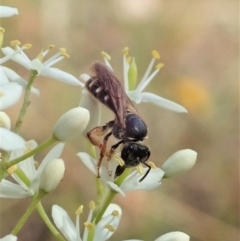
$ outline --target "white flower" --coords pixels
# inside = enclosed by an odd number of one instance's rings
[[[143,174],[139,174],[136,170],[131,173],[124,181],[120,186],[116,185],[116,183],[114,183],[114,178],[115,170],[118,164],[117,162],[113,160],[114,161],[109,161],[108,165],[112,165],[111,168],[111,175],[108,174],[108,172],[105,167],[101,166],[100,169],[100,175],[103,182],[112,189],[117,192],[124,196],[125,196],[125,192],[129,191],[138,190],[148,190],[153,189],[157,187],[161,184],[160,181],[165,173],[159,168],[151,169],[151,170],[144,180],[140,182],[139,181],[143,176],[147,170],[147,168],[144,168],[144,172]],[[97,175],[97,163],[91,156],[86,153],[82,152],[81,152],[77,154],[78,156],[86,167],[96,175]]]
[[[189,235],[188,235],[184,233],[179,231],[174,231],[176,232],[170,232],[165,234],[161,236],[157,239],[154,241],[189,241],[190,239]]]
[[[72,109],[67,112],[62,116],[60,118],[55,125],[54,130],[54,137],[59,140],[62,141],[66,141],[75,137],[81,134],[82,132],[86,127],[89,121],[90,117],[89,111],[86,109],[81,107],[77,107]]]
[[[104,241],[110,238],[118,226],[121,218],[122,213],[121,209],[118,205],[114,204],[110,204],[106,210],[101,220],[94,226],[90,223],[92,218],[93,210],[92,208],[85,223],[85,229],[81,239],[81,233],[79,225],[80,225],[80,214],[82,211],[82,207],[80,207],[81,210],[76,212],[77,215],[76,220],[76,224],[73,223],[69,217],[66,211],[57,205],[53,205],[52,210],[52,216],[55,224],[60,231],[61,231],[68,241],[88,241],[88,232],[89,232],[88,228],[94,229],[94,236],[93,241]]]
[[[138,104],[142,102],[150,102],[158,106],[177,112],[183,113],[187,113],[186,109],[180,105],[172,101],[166,99],[155,94],[147,92],[143,92],[143,91],[163,66],[164,65],[160,63],[156,65],[156,70],[151,73],[153,67],[155,63],[156,59],[160,59],[160,54],[156,51],[152,51],[152,55],[153,57],[143,77],[138,85],[135,89],[136,90],[129,90],[129,86],[132,86],[131,81],[135,81],[136,80],[131,80],[130,73],[136,77],[137,73],[131,73],[132,68],[134,68],[133,72],[137,71],[135,67],[134,66],[132,67],[128,60],[128,48],[123,49],[123,71],[124,87],[127,94],[131,100]],[[103,52],[102,51],[102,55],[104,59],[106,65],[110,67],[112,70],[112,68],[109,62],[110,58],[110,56]],[[133,66],[135,64],[135,60],[133,59],[134,63]]]
[[[13,60],[23,66],[29,70],[35,70],[39,73],[37,74],[40,75],[52,78],[69,84],[83,87],[84,85],[76,78],[70,74],[59,69],[51,67],[52,66],[66,57],[69,57],[64,48],[61,48],[59,52],[44,62],[42,62],[43,59],[49,52],[53,47],[54,46],[49,46],[49,47],[46,51],[41,52],[39,56],[31,61],[24,52],[25,51],[22,51],[15,55],[12,59]],[[14,52],[14,49],[13,49],[9,47],[5,47],[7,48],[2,48],[3,54],[8,55]],[[16,48],[20,48],[17,46],[16,44]]]
[[[197,157],[197,152],[194,151],[189,149],[186,149],[178,151],[168,158],[164,163],[162,167],[165,173],[164,177],[172,177],[183,173],[187,171],[193,167],[196,161]]]
[[[0,85],[4,85],[10,83],[8,82],[13,82],[17,83],[24,88],[26,88],[27,84],[27,81],[25,80],[14,71],[12,69],[2,66],[2,64],[3,64],[9,60],[11,60],[14,56],[18,54],[22,51],[31,47],[31,45],[27,44],[26,44],[21,47],[19,47],[17,48],[19,49],[10,51],[6,56],[0,59],[0,77],[1,75],[0,81]],[[31,87],[31,92],[35,94],[39,95],[39,90],[33,87]],[[4,33],[3,29],[0,28],[0,35],[2,38]],[[13,41],[14,44],[19,43],[18,41]],[[4,48],[1,48],[2,52]],[[11,49],[10,47],[6,47],[6,48],[10,48]]]
[[[10,151],[24,149],[25,145],[25,143],[24,139],[15,133],[14,133],[7,129],[0,127],[0,149],[2,149],[6,151]]]
[[[36,170],[35,162],[32,156],[23,161],[17,164],[17,168],[24,173],[27,178],[27,180],[20,179],[16,172],[12,172],[12,176],[18,184],[16,184],[5,179],[4,178],[0,184],[0,197],[5,198],[21,198],[30,197],[34,195],[38,191],[39,187],[40,177],[46,165],[54,159],[58,159],[62,152],[64,147],[64,143],[60,143],[53,148],[49,152],[45,157]],[[26,150],[21,150],[17,151],[13,151],[11,154],[11,160],[23,155]],[[28,145],[27,149],[33,149],[38,145],[34,141],[30,141],[26,144]],[[14,171],[14,167],[13,168]]]
[[[18,12],[17,8],[14,8],[6,6],[0,6],[0,18],[6,17],[10,17],[14,15],[18,14]]]
[[[53,191],[58,185],[62,179],[65,171],[65,167],[64,162],[62,159],[54,159],[47,164],[43,170],[40,177],[40,183],[39,188],[43,190],[48,193],[49,192]]]

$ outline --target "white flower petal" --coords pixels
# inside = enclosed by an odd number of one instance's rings
[[[69,241],[80,241],[78,238],[77,231],[75,226],[69,217],[66,211],[59,206],[57,205],[53,205],[52,210],[52,215],[54,222],[57,227],[63,234],[67,239]]]
[[[18,14],[18,9],[16,8],[14,8],[6,6],[0,6],[0,18],[6,17],[10,17],[14,15]]]
[[[4,67],[0,66],[0,77],[1,75],[0,81],[0,85],[3,85],[9,83],[9,81],[6,75],[3,70],[3,68]]]
[[[42,161],[37,170],[38,173],[41,173],[47,164],[51,161],[60,157],[64,148],[65,144],[66,143],[58,143],[56,146],[51,149]]]
[[[184,233],[179,231],[174,231],[176,232],[170,232],[161,236],[157,239],[154,241],[189,241],[190,239],[189,235],[188,235]]]
[[[84,88],[82,91],[82,96],[80,102],[80,106],[89,110],[90,114],[90,119],[88,124],[86,128],[83,132],[83,135],[86,135],[87,132],[100,124],[101,110],[101,106],[99,101],[95,98]]]
[[[30,66],[30,68],[33,70],[36,70],[38,73],[39,75],[43,69],[43,67],[44,67],[42,63],[39,59],[35,58],[37,59],[33,59],[30,63],[31,68]]]
[[[96,175],[97,175],[97,170],[96,161],[88,154],[83,152],[79,152],[77,155],[81,160],[86,167],[92,172]]]
[[[81,74],[79,78],[83,80],[85,82],[86,82],[92,77],[90,75],[86,74]]]
[[[22,92],[22,88],[19,84],[15,83],[8,83],[1,86],[0,87],[0,110],[1,110],[5,109],[15,104],[20,99]]]
[[[28,57],[23,53],[25,52],[22,52],[15,54],[16,52],[15,50],[9,47],[6,47],[1,49],[4,54],[7,55],[13,54],[13,57],[11,59],[16,62],[25,67],[25,68],[30,70],[30,61]]]
[[[1,66],[2,70],[6,76],[9,80],[10,81],[15,82],[17,83],[25,89],[27,85],[27,81],[25,80],[15,72],[12,70],[6,67]],[[37,89],[33,87],[31,87],[31,92],[37,95],[39,95],[40,91]]]
[[[79,152],[77,155],[81,160],[86,167],[93,173],[97,176],[97,162],[88,154],[83,152]],[[109,181],[110,179],[109,175],[105,167],[100,166],[100,170],[99,170],[101,178],[105,182]]]
[[[50,67],[47,67],[42,70],[41,75],[53,78],[54,79],[58,80],[65,83],[69,84],[83,87],[85,85],[76,78],[72,75],[59,69]]]
[[[0,184],[0,197],[3,198],[25,198],[31,196],[30,194],[19,185],[17,184],[15,184],[7,180],[3,179]]]
[[[5,151],[10,151],[20,149],[24,149],[25,147],[25,142],[23,138],[16,134],[4,128],[1,128],[0,126],[0,149],[7,150]]]
[[[114,183],[109,181],[107,183],[111,189],[119,193],[123,196],[125,197],[125,193]]]
[[[139,190],[150,190],[155,188],[159,186],[160,185],[160,181],[164,175],[164,172],[159,168],[151,169],[151,170],[144,180],[140,182],[139,181],[143,175],[144,175],[147,170],[147,168],[144,168],[145,173],[141,175],[136,171],[132,172],[126,179],[120,187],[124,192],[128,191]]]
[[[177,112],[183,113],[187,113],[187,110],[182,106],[174,102],[156,95],[151,93],[146,92],[142,92],[144,93],[141,93],[142,101],[145,102],[150,102],[166,109],[168,109]]]
[[[11,235],[6,235],[6,236],[0,239],[0,241],[17,241],[17,237],[13,235],[9,234]]]

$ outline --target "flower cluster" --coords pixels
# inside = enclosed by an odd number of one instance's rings
[[[56,54],[45,61],[46,57],[55,46],[51,45],[45,50],[41,50],[37,57],[33,59],[28,58],[26,51],[32,47],[29,43],[21,45],[19,41],[12,41],[10,46],[2,47],[5,29],[0,28],[0,44],[1,50],[4,55],[0,60],[0,72],[1,76],[0,85],[0,148],[2,152],[0,164],[0,198],[8,198],[13,199],[28,198],[32,200],[28,208],[10,234],[0,240],[5,241],[16,241],[18,233],[30,216],[33,210],[37,209],[40,216],[57,240],[80,241],[104,241],[109,239],[118,227],[121,220],[122,208],[116,204],[112,203],[114,197],[118,194],[127,197],[127,192],[139,190],[149,190],[157,188],[161,185],[162,178],[170,178],[183,173],[192,168],[196,161],[197,155],[195,151],[188,149],[178,151],[168,158],[160,168],[149,161],[145,163],[148,168],[142,167],[141,163],[136,166],[136,170],[126,165],[117,150],[107,164],[100,166],[99,159],[95,154],[95,150],[92,145],[93,155],[83,152],[76,153],[83,163],[96,177],[97,189],[97,197],[96,202],[90,201],[90,211],[84,226],[84,231],[80,231],[80,216],[83,211],[82,205],[76,210],[76,224],[73,223],[65,210],[56,204],[52,205],[52,212],[53,224],[46,213],[41,203],[42,198],[55,190],[63,178],[65,170],[65,163],[61,157],[66,142],[98,125],[101,118],[99,101],[93,98],[84,87],[84,83],[80,82],[77,78],[70,74],[52,66],[69,56],[65,49],[61,48]],[[32,94],[40,95],[40,91],[32,86],[39,75],[44,76],[69,84],[81,87],[82,91],[80,106],[72,108],[58,119],[49,138],[39,144],[35,140],[25,141],[23,137],[18,134],[29,104],[29,99]],[[152,71],[155,62],[161,58],[157,51],[152,51],[152,59],[143,77],[137,86],[137,66],[134,58],[128,57],[128,47],[122,51],[123,57],[123,63],[124,89],[130,100],[136,103],[149,102],[161,107],[180,113],[187,113],[186,109],[180,105],[157,95],[153,93],[143,92],[146,87],[163,67],[162,63],[156,64],[156,69]],[[154,241],[189,241],[189,236],[182,232],[176,231],[161,236]],[[15,125],[11,123],[11,119],[4,111],[18,102],[24,94],[24,100]],[[18,73],[3,65],[8,61],[13,61],[27,69],[30,78],[26,81]],[[18,14],[18,9],[0,6],[0,17],[8,17]],[[34,155],[43,151],[51,145],[55,145],[40,162]],[[110,61],[110,56],[102,51],[103,62],[113,71]],[[127,168],[120,174],[116,176],[116,169],[123,166]],[[86,82],[92,77],[84,73],[80,78]]]

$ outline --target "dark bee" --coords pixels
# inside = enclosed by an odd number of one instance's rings
[[[103,126],[98,126],[89,131],[87,135],[92,144],[100,148],[100,157],[97,165],[98,171],[98,178],[99,176],[99,170],[102,160],[106,154],[107,150],[107,141],[112,134],[118,140],[116,144],[112,145],[110,150],[108,153],[108,160],[110,160],[115,150],[119,145],[123,144],[123,147],[121,151],[121,157],[125,163],[123,166],[118,166],[115,173],[116,177],[122,174],[125,168],[137,166],[140,162],[149,168],[148,169],[144,176],[139,180],[142,181],[147,176],[151,168],[146,162],[150,155],[150,149],[141,143],[147,137],[147,126],[130,100],[125,92],[121,83],[115,76],[112,70],[105,65],[97,62],[93,66],[93,71],[96,73],[86,82],[86,87],[91,94],[97,99],[114,112],[115,115],[115,119],[107,123]],[[99,136],[104,136],[103,141],[99,141]]]

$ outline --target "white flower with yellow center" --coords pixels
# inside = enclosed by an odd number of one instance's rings
[[[158,52],[154,50],[152,52],[152,59],[144,75],[136,88],[137,74],[137,67],[134,58],[130,58],[128,55],[128,48],[126,48],[122,51],[123,55],[123,71],[124,87],[127,94],[132,101],[138,104],[142,102],[150,102],[156,105],[176,112],[183,113],[187,113],[187,110],[182,106],[174,102],[149,92],[143,92],[144,90],[158,73],[164,65],[162,63],[158,63],[155,70],[152,71],[154,65],[156,61],[160,59],[160,56]],[[110,56],[104,52],[100,53],[103,57],[105,64],[112,69],[110,62]],[[86,79],[85,75],[82,76]]]
[[[49,170],[48,164],[57,159],[58,159],[62,152],[64,147],[64,143],[60,143],[53,147],[45,157],[37,168],[36,167],[35,162],[33,157],[30,157],[14,166],[8,169],[9,175],[10,173],[12,177],[17,183],[17,184],[7,180],[4,178],[0,184],[0,198],[21,198],[32,197],[39,190],[39,186],[47,192],[53,190],[56,186],[56,182],[54,179],[52,182],[47,180],[42,180],[47,177],[49,172],[48,168]],[[27,151],[36,148],[37,145],[35,141],[29,141],[26,145],[25,150],[12,151],[10,159],[11,160],[23,155]],[[60,180],[63,172],[64,172],[64,165],[62,161],[58,161],[56,166],[61,168],[54,169],[57,173],[60,169],[60,175],[56,173],[56,179]],[[52,171],[52,164],[50,168]]]
[[[69,84],[83,87],[85,85],[82,83],[76,78],[72,75],[66,72],[56,68],[51,67],[58,62],[65,58],[68,58],[69,56],[64,48],[60,48],[59,52],[54,55],[47,60],[43,62],[44,57],[55,47],[51,44],[48,49],[44,51],[41,52],[35,59],[31,60],[28,57],[24,52],[25,51],[20,51],[18,54],[14,55],[11,59],[16,62],[23,66],[29,70],[36,70],[38,74],[43,76],[52,78],[65,83]],[[2,48],[2,52],[6,55],[12,54],[15,50],[14,49],[9,47],[4,47],[6,48]],[[15,49],[19,50],[19,47],[17,43],[15,45]]]

